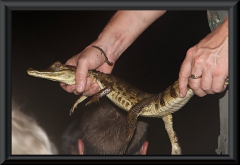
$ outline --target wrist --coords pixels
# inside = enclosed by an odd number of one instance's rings
[[[125,32],[109,32],[109,30],[107,34],[101,33],[96,41],[91,44],[91,46],[94,45],[100,47],[105,53],[109,60],[115,62],[128,47],[134,40],[129,37],[129,34]]]
[[[228,36],[228,15],[225,19],[225,20],[218,28],[218,32],[221,36],[226,37]]]

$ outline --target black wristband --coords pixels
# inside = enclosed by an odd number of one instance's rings
[[[113,64],[113,63],[109,61],[105,53],[100,47],[96,46],[91,46],[95,48],[96,48],[101,51],[101,52],[105,57],[105,61],[108,65],[112,66]]]

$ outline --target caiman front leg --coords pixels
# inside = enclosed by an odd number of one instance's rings
[[[170,154],[175,155],[181,155],[182,153],[180,145],[178,141],[177,135],[176,134],[174,130],[173,131],[173,126],[172,115],[168,115],[162,118],[164,122],[166,131],[167,131],[172,147],[172,153]]]
[[[89,105],[94,102],[99,102],[99,98],[100,98],[107,95],[108,94],[112,91],[112,88],[111,87],[107,87],[101,90],[93,96],[91,100],[86,103],[86,106]]]
[[[81,94],[79,98],[74,104],[70,111],[70,116],[74,111],[74,110],[77,106],[79,104],[87,98],[87,97],[82,94]]]

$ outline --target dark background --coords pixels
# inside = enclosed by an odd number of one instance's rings
[[[58,83],[51,81],[28,76],[26,70],[30,67],[37,69],[45,69],[57,60],[64,63],[72,56],[82,51],[85,47],[96,39],[115,11],[90,11],[12,11],[11,63],[12,81],[12,98],[19,104],[21,109],[35,118],[46,131],[50,138],[60,150],[61,142],[61,135],[69,122],[78,116],[78,109],[83,109],[84,105],[79,105],[74,114],[70,118],[69,111],[78,96],[65,92]],[[210,32],[207,20],[207,14],[205,10],[203,11],[168,11],[148,28],[122,55],[117,62],[113,70],[112,74],[119,77],[145,91],[151,93],[159,93],[178,79],[178,75],[181,64],[184,59],[187,50],[198,42]],[[215,155],[219,130],[218,95],[209,95],[202,98],[195,96],[180,110],[173,114],[174,128],[178,136],[182,150],[184,155]],[[161,118],[144,118],[140,117],[141,120],[145,120],[149,125],[148,138],[149,143],[148,155],[169,155],[171,152],[171,146]]]

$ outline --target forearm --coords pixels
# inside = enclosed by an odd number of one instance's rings
[[[114,61],[116,61],[119,57],[136,39],[144,30],[158,18],[166,12],[162,10],[154,11],[151,10],[147,11],[139,11],[136,10],[132,11],[120,11],[116,12],[116,13],[108,23],[101,33],[96,41],[91,43],[100,47],[104,50],[108,57]]]

